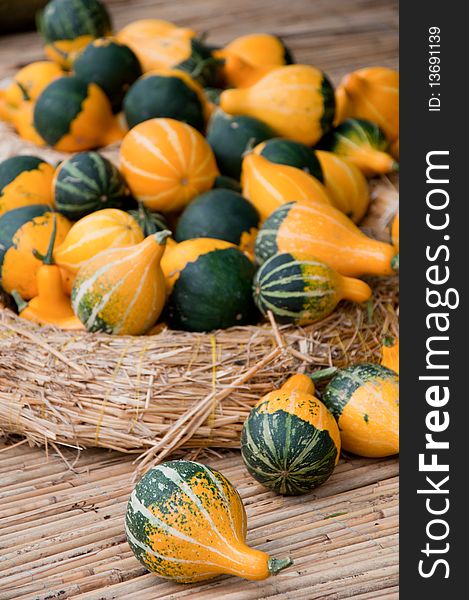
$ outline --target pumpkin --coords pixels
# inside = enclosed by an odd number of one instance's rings
[[[311,175],[323,184],[324,181],[322,168],[314,150],[304,144],[291,140],[279,138],[273,138],[256,146],[253,151],[267,159],[270,162],[294,167],[302,170]]]
[[[237,245],[243,250],[253,252],[253,247],[259,224],[259,216],[256,209],[239,193],[229,190],[220,189],[209,191],[195,198],[185,209],[179,219],[175,232],[175,238],[177,242],[195,238],[215,238],[227,241]]]
[[[397,252],[399,252],[399,213],[396,213],[392,222],[391,227],[391,241]]]
[[[240,178],[244,153],[253,146],[276,135],[272,129],[257,119],[245,116],[231,116],[217,109],[209,121],[207,132],[207,140],[215,155],[218,167],[223,174],[235,179]]]
[[[285,137],[309,145],[315,144],[330,129],[334,114],[334,92],[329,80],[322,72],[314,67],[303,65],[289,65],[273,70],[248,89],[225,90],[220,97],[220,108],[230,114],[241,114],[260,119],[272,128],[278,136]]]
[[[250,413],[243,426],[241,441],[241,453],[249,473],[264,486],[284,495],[300,495],[308,492],[325,482],[332,473],[339,459],[341,444],[340,433],[334,418],[322,402],[314,396],[314,385],[309,377],[303,374],[296,374],[288,379],[282,387],[263,396]]]
[[[87,84],[74,76],[70,76],[57,79],[47,86],[38,98],[34,108],[34,127],[42,138],[51,146],[60,151],[75,152],[91,149],[109,144],[119,140],[123,137],[124,131],[112,113],[110,102],[104,92],[94,83]]]
[[[170,231],[162,231],[149,236],[136,245],[119,248],[110,248],[101,252],[88,260],[77,273],[72,291],[72,306],[75,313],[89,332],[97,331],[122,335],[136,335],[143,334],[155,324],[163,308],[166,295],[164,277],[160,265],[160,260],[164,250],[166,237],[170,235]]]
[[[137,56],[145,72],[163,68],[171,68],[188,58],[191,53],[191,40],[197,35],[192,29],[178,27],[170,22],[154,19],[144,19],[132,22],[119,31],[116,37],[122,43],[130,47]]]
[[[237,37],[228,44],[218,53],[225,58],[234,55],[244,60],[254,66],[283,66],[294,62],[292,54],[280,37],[274,35],[263,33],[254,33]]]
[[[399,339],[388,336],[384,338],[382,346],[382,356],[381,365],[386,367],[390,369],[399,374]]]
[[[307,203],[299,202],[287,203],[280,207],[265,221],[258,234],[255,246],[256,261],[261,264],[277,252],[302,253],[315,257],[343,275],[350,277],[358,277],[365,274],[374,275],[389,275],[394,272],[391,265],[395,252],[394,248],[389,244],[369,238],[356,227],[351,220],[336,208],[311,201]]]
[[[360,169],[365,176],[370,176],[387,173],[398,170],[398,164],[388,152],[389,145],[381,129],[375,124],[369,121],[354,119],[347,119],[322,139],[318,148],[332,152],[346,158]]]
[[[53,228],[54,214],[48,205],[31,205],[11,210],[0,217],[0,279],[3,290],[10,294],[15,289],[24,299],[28,300],[38,295],[37,278],[37,272],[42,262],[35,256],[35,252],[46,253]],[[56,215],[57,220],[55,241],[56,247],[62,243],[71,227],[71,223],[63,215]]]
[[[261,580],[275,574],[292,563],[290,559],[277,560],[258,550],[250,548],[246,545],[247,518],[239,493],[221,473],[193,461],[180,460],[166,462],[150,469],[138,482],[129,499],[125,521],[126,536],[133,553],[146,569],[162,577],[176,582],[187,583],[209,580],[221,574],[235,575],[246,579]]]
[[[118,209],[109,208],[97,211],[82,218],[73,225],[62,243],[56,249],[53,256],[56,264],[74,274],[91,258],[106,249],[135,245],[143,241],[144,235],[136,220],[129,214]]]
[[[139,204],[137,211],[133,209],[128,211],[128,212],[135,220],[142,231],[144,236],[145,237],[161,231],[170,229],[166,220],[162,214],[149,211],[143,204]],[[171,241],[168,238],[167,244]]]
[[[364,457],[385,457],[399,453],[399,378],[397,374],[383,366],[363,363],[353,365],[338,371],[327,386],[322,396],[323,401],[337,420],[342,440],[342,449]]]
[[[242,192],[241,186],[237,180],[227,176],[219,175],[214,179],[213,189],[226,189],[234,191],[240,193]]]
[[[341,118],[352,118],[369,120],[377,124],[383,131],[389,142],[395,141],[399,134],[399,75],[397,71],[384,67],[370,67],[347,74],[342,80],[336,92],[343,97],[339,100],[343,105]]]
[[[251,153],[244,158],[242,168],[242,184],[243,194],[255,206],[259,213],[262,221],[266,219],[280,206],[293,200],[312,201],[329,206],[331,202],[324,186],[317,179],[300,169],[285,165],[272,163],[262,156]]]
[[[12,157],[0,162],[0,216],[13,209],[36,204],[53,204],[52,185],[54,170],[51,165],[39,157],[26,155]]]
[[[112,29],[110,16],[104,4],[98,0],[50,0],[38,18],[38,28],[46,44],[45,49],[47,56],[65,68],[70,68],[78,52],[94,39],[111,34]]]
[[[122,142],[120,150],[120,164],[121,170],[134,197],[151,210],[168,212],[182,209],[197,195],[211,188],[218,173],[214,155],[209,145],[200,133],[185,123],[171,119],[161,118],[144,122],[131,129]]]
[[[73,220],[77,220],[92,212],[105,208],[122,208],[128,196],[128,189],[120,172],[108,159],[96,152],[82,152],[72,156],[61,163],[55,172],[53,184],[53,188],[56,207],[61,213]]]
[[[170,118],[187,123],[199,131],[204,131],[207,106],[203,90],[188,74],[182,71],[168,69],[148,73],[141,77],[132,85],[125,97],[123,104],[126,120],[130,128],[144,121],[154,118]]]
[[[19,107],[25,101],[35,101],[46,87],[54,80],[64,75],[63,70],[55,63],[51,61],[36,61],[24,67],[17,72],[9,86],[5,89],[0,91],[0,102],[3,103],[12,110]]]
[[[123,98],[130,87],[142,74],[142,69],[134,52],[127,46],[111,38],[100,38],[90,43],[78,56],[74,62],[73,67],[74,74],[85,83],[95,83],[104,91],[110,102],[114,113],[121,111]]]
[[[253,264],[242,251],[230,243],[220,240],[205,238],[198,238],[185,241],[168,248],[162,260],[162,267],[165,274],[169,296],[166,316],[170,328],[188,331],[207,331],[252,323],[257,315],[252,296],[251,288],[255,269]]]
[[[321,166],[324,177],[324,184],[333,205],[344,213],[355,223],[359,223],[367,212],[370,200],[370,196],[368,184],[365,177],[358,167],[344,157],[325,151],[317,150],[316,154]]]
[[[260,268],[255,275],[253,285],[254,299],[259,309],[265,316],[270,309],[279,323],[295,323],[301,325],[307,325],[326,317],[333,312],[337,304],[344,299],[356,302],[364,302],[371,297],[372,292],[369,286],[362,281],[342,276],[327,265],[307,255],[296,253],[280,253],[269,258]]]

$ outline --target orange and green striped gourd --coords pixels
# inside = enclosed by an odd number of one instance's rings
[[[88,331],[97,331],[121,335],[136,335],[143,334],[155,324],[163,308],[166,296],[164,277],[160,265],[160,260],[164,250],[166,238],[170,235],[170,231],[162,231],[149,236],[138,244],[121,248],[110,248],[101,252],[86,262],[77,273],[72,290],[72,306],[76,314]]]
[[[324,404],[314,396],[314,384],[308,376],[303,374],[296,374],[289,378],[280,389],[273,390],[261,398],[244,423],[241,438],[241,451],[243,459],[250,474],[263,485],[278,493],[286,495],[298,495],[306,493],[325,482],[332,473],[339,459],[341,447],[341,438],[336,421]]]
[[[197,195],[210,189],[219,173],[212,150],[203,136],[191,126],[173,119],[161,118],[143,122],[131,129],[122,142],[120,150],[120,168],[134,197],[151,210],[166,212],[181,210]]]
[[[360,363],[339,370],[327,386],[322,396],[322,400],[337,420],[344,450],[365,457],[385,457],[399,453],[399,377],[395,372],[383,366],[365,363]]]
[[[30,205],[41,204],[53,205],[52,183],[54,174],[54,168],[42,158],[29,155],[21,155],[8,158],[0,163],[0,216],[10,210]]]
[[[125,521],[126,536],[133,553],[146,569],[161,577],[180,583],[190,583],[206,581],[223,574],[232,575],[251,580],[263,580],[292,564],[291,558],[276,559],[259,550],[251,548],[246,544],[247,520],[242,501],[237,491],[229,481],[219,472],[193,461],[180,460],[165,462],[149,470],[136,485],[129,499]]]
[[[260,265],[276,253],[283,252],[308,254],[325,263],[343,275],[350,277],[359,277],[363,275],[390,275],[395,272],[392,265],[395,254],[395,250],[392,245],[369,238],[345,215],[337,209],[318,202],[309,201],[307,202],[291,202],[283,205],[276,209],[260,228],[255,245],[255,259]]]

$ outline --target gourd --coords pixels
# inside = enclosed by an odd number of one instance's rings
[[[219,175],[214,179],[213,189],[226,189],[234,191],[240,193],[242,192],[241,186],[237,180],[227,176]]]
[[[10,121],[16,132],[21,138],[38,146],[41,147],[46,145],[44,140],[35,129],[34,122],[34,115],[35,103],[32,101],[25,101],[12,112]]]
[[[386,367],[390,369],[399,374],[399,339],[391,336],[386,336],[383,341],[382,348],[382,356],[381,365]]]
[[[92,149],[118,141],[123,137],[124,131],[113,114],[109,100],[103,91],[94,83],[87,84],[74,76],[69,76],[57,79],[47,86],[38,98],[34,108],[34,127],[42,138],[51,146],[60,151],[75,152]]]
[[[333,120],[335,103],[333,89],[327,77],[319,70],[314,67],[303,65],[290,65],[274,69],[248,89],[225,90],[220,97],[220,108],[230,114],[241,114],[260,119],[272,128],[278,136],[285,137],[309,145],[315,144],[330,128]]]
[[[358,277],[365,274],[374,275],[389,275],[393,273],[392,262],[395,252],[394,248],[389,244],[369,238],[356,227],[351,220],[336,208],[311,201],[307,203],[293,202],[285,204],[272,213],[259,230],[255,246],[255,258],[260,265],[271,256],[279,252],[300,253],[310,254],[345,276]]]
[[[35,252],[46,254],[53,226],[54,214],[50,206],[46,205],[31,205],[11,210],[0,217],[0,280],[2,288],[8,293],[17,290],[21,297],[28,300],[38,295],[37,278],[37,272],[42,262],[36,258]],[[55,245],[60,246],[71,227],[71,223],[64,216],[57,214]]]
[[[131,215],[142,231],[144,236],[145,237],[161,231],[170,229],[166,220],[162,214],[149,211],[141,202],[136,210],[132,209],[127,212]],[[170,239],[168,239],[167,244],[169,243]]]
[[[65,68],[70,68],[78,52],[94,39],[111,34],[111,18],[104,4],[98,0],[51,0],[39,15],[38,20],[38,29],[46,44],[45,49],[47,56]]]
[[[53,189],[56,207],[63,214],[73,220],[77,220],[92,212],[105,208],[122,208],[127,200],[129,193],[125,182],[120,172],[108,159],[96,152],[91,151],[75,154],[61,163],[54,174]]]
[[[360,169],[347,159],[343,157],[327,151],[317,150],[316,155],[319,160],[324,176],[324,184],[333,205],[344,213],[355,223],[359,223],[367,212],[370,200],[370,195],[367,181]]]
[[[397,252],[399,252],[399,213],[396,213],[391,225],[391,241]]]
[[[304,171],[315,178],[322,183],[324,183],[322,168],[315,151],[304,144],[291,140],[279,138],[274,138],[255,146],[253,152],[262,156],[270,162],[290,166]]]
[[[123,98],[132,84],[142,75],[142,69],[134,52],[127,46],[111,38],[100,38],[90,43],[77,57],[73,65],[73,72],[80,79],[86,83],[95,83],[104,91],[110,102],[114,113],[121,111]]]
[[[218,50],[213,53],[217,58],[223,60],[223,66],[221,70],[222,77],[225,88],[236,88],[241,89],[251,87],[269,73],[279,67],[274,65],[264,66],[256,66],[244,59],[234,54],[224,54],[223,50]]]
[[[218,167],[223,174],[236,179],[240,178],[244,153],[251,147],[275,135],[274,131],[268,126],[257,119],[246,116],[231,116],[217,109],[209,121],[207,132],[207,140],[215,155]]]
[[[385,457],[399,453],[399,378],[397,374],[383,366],[363,363],[353,365],[338,371],[327,386],[322,396],[323,401],[337,420],[342,440],[342,449],[364,457]]]
[[[294,62],[293,57],[291,52],[280,37],[274,35],[263,33],[254,33],[237,37],[224,47],[219,53],[225,58],[233,55],[242,59],[255,66],[281,66],[290,64]]]
[[[261,551],[250,548],[246,545],[247,518],[240,496],[234,487],[222,474],[196,462],[183,460],[165,462],[149,470],[138,482],[129,499],[125,521],[127,541],[136,557],[146,569],[164,578],[181,583],[190,583],[208,580],[222,574],[234,575],[251,580],[262,580],[293,564],[289,558],[278,560]]]
[[[343,105],[342,116],[349,118],[365,119],[376,123],[383,131],[389,142],[393,142],[398,138],[399,132],[399,75],[397,71],[384,67],[370,67],[347,74],[342,80],[336,92],[343,95]]]
[[[124,99],[123,106],[127,123],[130,129],[144,121],[154,118],[170,118],[187,123],[199,131],[204,131],[207,105],[203,90],[187,73],[174,69],[167,69],[148,73],[137,80],[130,88]]]
[[[203,87],[217,85],[219,82],[219,72],[223,61],[215,57],[211,49],[203,43],[202,39],[192,38],[190,42],[191,46],[191,53],[185,60],[175,65],[175,68],[186,72]]]
[[[166,293],[163,273],[159,263],[164,250],[166,238],[170,235],[170,231],[162,231],[147,237],[139,244],[121,248],[110,248],[101,252],[86,262],[77,273],[72,291],[72,306],[75,313],[88,331],[109,333],[121,335],[136,335],[143,334],[153,326],[159,317],[164,305]]]
[[[389,153],[389,144],[384,135],[383,131],[375,124],[370,121],[354,119],[347,119],[322,139],[318,148],[332,152],[346,158],[360,169],[365,176],[370,176],[387,173],[398,170],[399,166]]]
[[[252,323],[256,316],[256,309],[253,301],[251,288],[255,269],[253,264],[241,250],[228,242],[206,238],[200,238],[185,241],[168,248],[162,260],[162,268],[165,274],[169,294],[166,315],[169,326],[174,329],[181,329],[187,331],[207,331]]]
[[[162,118],[150,120],[139,124],[128,133],[122,142],[120,150],[120,168],[134,197],[151,210],[169,212],[182,209],[197,195],[211,188],[218,173],[214,155],[209,145],[200,133],[185,123],[171,119]]]
[[[26,155],[12,157],[0,162],[0,216],[13,209],[36,204],[53,204],[52,187],[52,182],[55,171],[51,165],[39,157]]]
[[[143,241],[144,237],[143,233],[137,222],[130,214],[118,209],[109,208],[97,211],[82,218],[73,225],[62,243],[56,249],[53,256],[56,264],[75,275],[86,262],[100,252],[109,248],[132,246]]]
[[[259,213],[262,221],[268,218],[276,209],[284,204],[294,200],[313,201],[326,205],[331,205],[331,201],[324,186],[315,178],[304,171],[290,166],[272,163],[262,156],[250,152],[243,160],[241,181],[244,196],[255,206]]]
[[[323,403],[314,396],[314,384],[308,376],[303,374],[296,374],[288,379],[282,387],[263,396],[251,412],[244,424],[241,437],[241,453],[249,473],[264,486],[284,495],[298,495],[306,493],[325,482],[332,473],[339,458],[341,446],[340,433],[334,418]]]
[[[253,247],[259,224],[259,214],[252,204],[245,199],[241,194],[230,190],[219,189],[209,191],[195,198],[185,209],[179,219],[175,232],[175,238],[177,242],[200,237],[222,239],[237,245],[244,251],[253,252]]]
[[[358,302],[364,302],[371,297],[372,292],[369,286],[360,280],[342,276],[326,264],[304,254],[296,253],[279,253],[269,258],[260,268],[254,277],[253,288],[254,299],[259,309],[265,316],[270,309],[278,323],[293,323],[301,325],[307,325],[326,317],[333,312],[337,304],[343,299]]]

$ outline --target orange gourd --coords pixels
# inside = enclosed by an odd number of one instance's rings
[[[338,124],[347,118],[365,119],[376,123],[384,132],[390,143],[398,139],[399,131],[399,73],[393,69],[382,67],[371,67],[352,72],[344,77],[337,90],[339,113]]]
[[[20,155],[12,157],[0,162],[0,216],[12,210],[30,205],[40,204],[53,206],[52,184],[54,175],[54,168],[44,160],[36,156]]]
[[[330,152],[317,150],[316,155],[319,160],[323,172],[324,180],[324,185],[333,205],[344,213],[355,223],[359,223],[364,216],[369,206],[370,196],[367,180],[358,167],[346,159]]]
[[[265,221],[258,234],[255,246],[255,255],[257,262],[261,264],[271,256],[279,252],[297,253],[310,255],[325,263],[343,275],[351,277],[359,277],[366,274],[373,275],[389,275],[393,273],[392,263],[396,250],[389,244],[371,239],[358,229],[350,219],[334,207],[312,201],[307,202],[291,202],[280,207]]]
[[[396,214],[392,222],[391,229],[391,237],[392,243],[398,253],[399,251],[399,213],[396,213]]]
[[[327,77],[315,67],[304,65],[288,65],[272,70],[248,89],[235,89],[225,90],[220,97],[220,108],[230,114],[241,114],[257,118],[267,124],[280,136],[310,145],[314,144],[330,129],[334,114],[334,98],[333,89]]]
[[[399,374],[399,339],[388,336],[383,340],[382,351],[382,356],[381,365],[386,367],[394,371]]]
[[[273,66],[255,66],[241,57],[233,54],[224,56],[224,51],[214,52],[216,57],[224,60],[222,68],[222,74],[226,87],[233,88],[249,88],[261,79],[267,74],[277,67]]]
[[[287,165],[272,163],[262,156],[258,155],[255,150],[243,159],[242,168],[242,180],[243,196],[250,200],[258,211],[262,221],[269,217],[276,208],[288,202],[295,200],[313,200],[330,206],[331,201],[325,188],[316,178],[302,170]]]
[[[24,67],[18,71],[10,85],[4,90],[0,91],[0,97],[12,107],[16,108],[24,101],[35,101],[46,87],[54,80],[60,77],[64,76],[64,72],[56,63],[49,61],[36,61]]]
[[[190,125],[172,119],[162,118],[149,120],[135,126],[124,138],[120,151],[120,164],[122,172],[133,195],[151,210],[166,212],[180,210],[185,206],[197,195],[212,188],[215,179],[219,173],[212,150],[202,135]]]

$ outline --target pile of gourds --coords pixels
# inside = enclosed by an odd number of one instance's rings
[[[368,176],[397,170],[398,124],[398,77],[396,71],[380,67],[359,70],[346,76],[335,91],[326,75],[311,65],[294,64],[291,52],[278,37],[264,33],[241,36],[222,48],[209,47],[194,31],[155,19],[132,22],[113,36],[110,17],[100,0],[51,0],[38,19],[49,61],[36,62],[21,69],[7,88],[0,91],[0,118],[8,120],[25,139],[72,154],[55,167],[35,156],[14,156],[0,164],[0,280],[3,290],[16,299],[20,315],[38,323],[118,334],[142,334],[151,331],[161,316],[171,328],[199,331],[253,323],[270,310],[278,321],[306,325],[330,314],[341,299],[364,302],[373,294],[368,284],[356,278],[366,275],[390,276],[397,261],[396,243],[385,243],[369,238],[357,227],[369,207]],[[113,141],[120,141],[119,168],[95,150]]]

